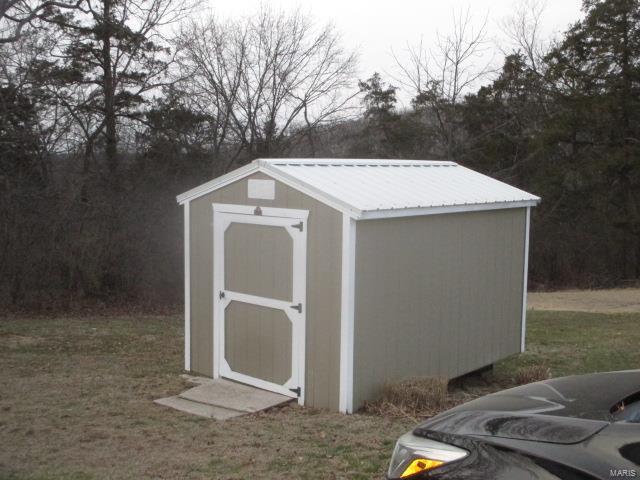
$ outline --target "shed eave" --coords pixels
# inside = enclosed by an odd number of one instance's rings
[[[405,208],[363,211],[356,219],[362,220],[416,216],[440,214],[468,212],[504,209],[534,207],[540,202],[540,198],[536,197],[535,199],[503,202],[451,205],[410,208]]]
[[[178,204],[183,204],[194,199],[212,192],[242,178],[258,171],[260,166],[255,162],[246,165],[198,186],[179,195],[176,198]]]

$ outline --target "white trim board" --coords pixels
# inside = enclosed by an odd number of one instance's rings
[[[213,374],[213,378],[216,379],[220,377],[221,361],[219,353],[222,347],[221,344],[222,339],[220,333],[217,318],[221,317],[221,310],[224,306],[219,297],[218,292],[225,289],[223,280],[224,274],[224,250],[217,245],[223,245],[224,239],[223,220],[221,215],[217,215],[212,210],[213,224],[213,250],[212,255],[213,263],[211,266],[213,274],[213,289],[211,293],[213,300],[211,321],[212,321]]]
[[[257,163],[253,162],[249,164],[232,171],[228,173],[196,187],[188,191],[181,194],[176,197],[178,203],[182,204],[189,201],[214,191],[258,171],[260,166]]]
[[[521,326],[521,345],[520,352],[525,352],[526,335],[526,325],[527,303],[528,273],[529,242],[530,230],[530,215],[531,207],[527,207],[526,210],[525,226],[524,251],[523,284],[522,301]]]
[[[307,220],[309,211],[307,210],[268,207],[260,206],[261,216],[268,217],[295,218]],[[257,205],[243,205],[229,204],[213,203],[212,208],[214,212],[225,213],[249,215],[254,215]]]
[[[469,212],[486,211],[500,209],[525,208],[529,208],[536,205],[537,201],[514,201],[512,202],[502,202],[443,206],[439,206],[401,209],[368,211],[362,213],[358,220],[368,220],[373,219],[432,215],[439,214]]]
[[[191,370],[191,324],[190,305],[191,301],[190,286],[190,202],[186,201],[183,206],[184,210],[184,303],[185,301],[184,310],[184,368],[187,372]]]
[[[342,232],[342,261],[341,292],[340,369],[339,411],[343,413],[353,413],[353,394],[354,330],[355,273],[356,237],[356,221],[343,213]]]

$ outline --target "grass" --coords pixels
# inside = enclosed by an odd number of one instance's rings
[[[528,313],[527,332],[527,345],[525,353],[511,358],[496,365],[496,375],[514,375],[519,367],[534,365],[544,365],[549,368],[553,377],[592,372],[640,368],[640,313],[609,314],[577,312],[532,311]]]
[[[188,386],[180,379],[182,355],[181,317],[12,318],[0,320],[0,478],[23,479],[166,478],[280,478],[286,474],[299,478],[370,478],[384,469],[396,437],[410,427],[410,422],[363,415],[349,417],[322,411],[292,407],[220,423],[176,412],[153,404],[151,400],[183,391]]]
[[[159,407],[151,400],[179,392],[188,386],[180,379],[182,355],[181,320],[178,316],[124,316],[65,318],[0,318],[0,478],[9,479],[181,478],[381,478],[397,437],[413,425],[410,419],[360,414],[348,416],[294,406],[223,422],[210,421]],[[563,312],[532,312],[529,317],[528,352],[499,363],[495,370],[495,380],[512,377],[525,366],[545,364],[554,376],[593,371],[636,368],[640,367],[640,314],[611,315]]]

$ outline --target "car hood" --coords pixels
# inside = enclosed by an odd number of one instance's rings
[[[520,414],[491,411],[460,411],[440,415],[421,425],[413,431],[414,435],[431,438],[433,432],[465,436],[502,438],[561,444],[574,444],[584,441],[609,425],[609,422],[601,421],[559,417],[537,414]]]
[[[627,371],[565,377],[538,382],[506,390],[477,399],[454,408],[436,416],[421,425],[413,432],[417,435],[428,436],[429,431],[457,435],[487,436],[563,444],[578,443],[590,437],[611,423],[611,408],[621,400],[640,390],[640,370]]]

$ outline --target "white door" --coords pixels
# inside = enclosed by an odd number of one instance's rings
[[[304,401],[305,331],[306,305],[306,261],[307,211],[235,205],[214,204],[214,377],[220,376],[299,399],[301,405]]]

